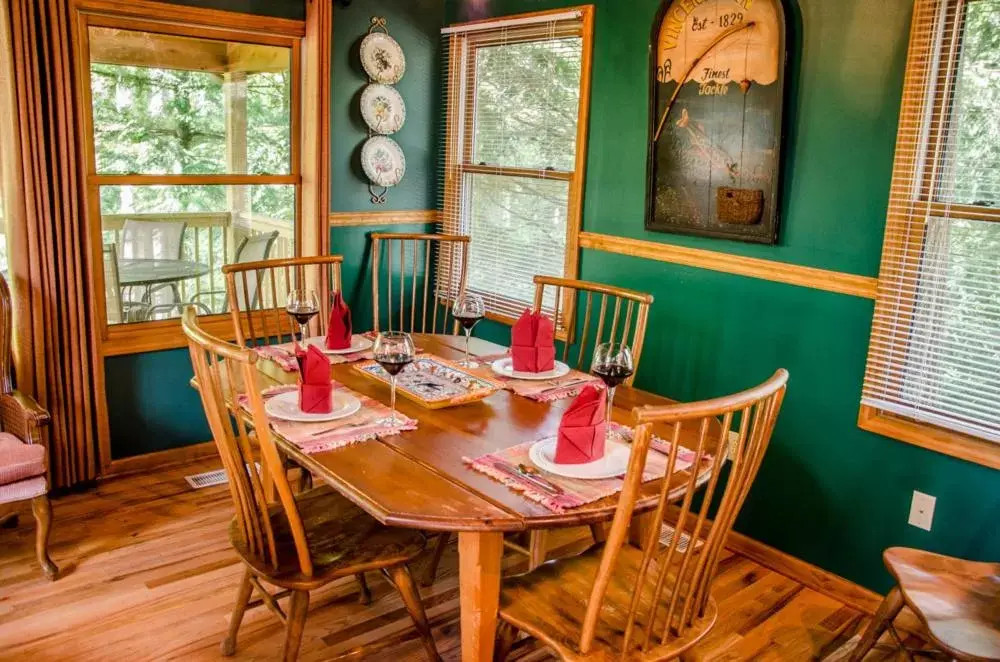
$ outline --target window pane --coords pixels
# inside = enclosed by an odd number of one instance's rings
[[[929,219],[925,253],[922,261],[911,343],[907,358],[903,397],[930,422],[940,423],[942,417],[963,425],[985,425],[994,430],[1000,429],[1000,413],[994,406],[1000,395],[1000,294],[995,285],[1000,279],[1000,223],[949,219]],[[986,434],[976,428],[976,434]]]
[[[106,186],[100,189],[108,324],[132,323],[179,316],[183,306],[194,303],[204,313],[225,313],[225,281],[220,270],[224,264],[294,256],[295,232],[295,186],[258,185],[251,186]]]
[[[566,253],[566,226],[569,185],[564,181],[490,175],[466,175],[466,184],[471,190],[466,230],[471,236],[469,267],[469,284],[472,289],[486,295],[488,308],[495,311],[517,314],[534,300],[533,275],[563,276]]]
[[[579,37],[524,42],[477,48],[476,53],[476,75],[474,155],[474,163],[536,169],[574,170],[581,80],[582,41]]]
[[[968,3],[957,78],[944,181],[939,196],[942,201],[985,206],[1000,207],[1000,36],[1000,0],[975,0]]]
[[[291,89],[290,48],[200,39],[96,27],[89,28],[94,139],[97,171],[102,174],[288,174],[290,163],[290,107]]]

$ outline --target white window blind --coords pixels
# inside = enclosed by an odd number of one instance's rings
[[[584,62],[584,11],[573,11],[459,25],[442,30],[446,65],[446,124],[443,131],[441,205],[445,232],[471,236],[468,289],[483,296],[488,312],[503,318],[516,317],[534,301],[533,275],[540,274],[564,277],[575,262],[572,258],[578,214],[580,162],[578,155]],[[555,301],[547,301],[543,307],[551,310]]]
[[[875,318],[863,393],[863,403],[884,412],[1000,443],[1000,0],[916,0]]]

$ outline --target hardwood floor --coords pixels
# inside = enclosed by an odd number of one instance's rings
[[[25,511],[17,529],[0,529],[0,660],[64,661],[221,660],[220,649],[242,572],[225,531],[233,509],[226,487],[190,490],[182,476],[217,468],[217,463],[205,461],[159,472],[112,479],[86,493],[55,498],[51,555],[62,571],[56,583],[44,580],[33,556],[33,518]],[[869,620],[862,614],[734,553],[723,561],[713,587],[722,621],[691,657],[697,660],[821,660],[863,630]],[[375,599],[369,608],[358,605],[357,584],[352,578],[313,593],[300,660],[343,658],[405,662],[424,659],[421,643],[396,592],[373,573],[369,582]],[[421,590],[440,653],[446,661],[459,659],[457,559],[454,544],[443,557],[435,586]],[[246,613],[235,660],[275,660],[283,638],[281,623],[265,608]],[[553,659],[532,641],[521,641],[510,659],[525,662]],[[586,532],[573,530],[553,535],[553,546],[564,553],[580,546]],[[884,646],[870,653],[865,662],[903,659]],[[522,559],[511,556],[506,563],[520,563]]]

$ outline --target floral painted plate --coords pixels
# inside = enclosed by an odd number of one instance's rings
[[[361,114],[367,124],[376,134],[389,135],[396,133],[403,127],[406,117],[406,110],[404,102],[399,92],[390,86],[376,83],[365,87],[361,97]]]
[[[405,173],[406,166],[405,157],[399,145],[391,138],[384,136],[375,136],[368,139],[362,147],[361,159],[364,172],[369,179],[374,185],[388,188],[397,185],[402,179]]]
[[[360,49],[361,61],[365,71],[374,82],[385,84],[394,85],[400,81],[405,73],[406,67],[406,62],[404,54],[398,42],[387,34],[380,32],[372,32],[362,40]]]

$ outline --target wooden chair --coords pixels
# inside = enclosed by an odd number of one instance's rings
[[[851,657],[851,662],[861,662],[888,628],[897,644],[906,650],[892,623],[904,606],[909,607],[924,627],[932,643],[951,658],[964,661],[1000,660],[1000,564],[971,562],[913,549],[889,548],[883,555],[884,563],[898,583],[884,600]],[[914,651],[907,651],[910,660]]]
[[[638,371],[644,345],[649,313],[654,297],[650,294],[598,283],[545,276],[534,276],[535,289],[534,312],[542,312],[546,302],[551,301],[554,307],[552,314],[558,328],[567,335],[563,345],[561,360],[580,370],[589,371],[591,357],[599,344],[606,342],[623,342],[632,349],[635,372],[624,384],[631,387]],[[595,297],[599,299],[599,308],[595,309]]]
[[[552,315],[554,320],[560,320],[560,309],[566,311],[567,302],[570,309],[568,318],[558,325],[567,335],[562,348],[561,360],[583,371],[589,370],[592,356],[598,345],[604,342],[624,342],[632,349],[635,372],[624,384],[631,387],[639,368],[647,327],[649,310],[655,298],[650,294],[592,282],[535,275],[534,282],[536,287],[534,311],[541,312],[547,299],[553,303]],[[547,531],[537,530],[529,533],[527,549],[510,540],[504,541],[507,547],[527,555],[529,559],[529,569],[534,569],[545,561],[547,552]],[[593,527],[595,540],[604,540],[603,525]],[[599,297],[599,308],[595,308],[595,296]]]
[[[372,281],[373,327],[376,333],[381,330],[381,312],[386,311],[387,331],[403,331],[413,333],[457,333],[457,322],[448,320],[452,304],[459,294],[465,291],[467,277],[469,237],[460,235],[372,233]],[[381,272],[383,263],[387,273]]]
[[[708,401],[659,407],[636,408],[633,413],[636,426],[630,463],[608,538],[580,556],[546,563],[531,572],[504,582],[499,613],[502,623],[498,634],[497,659],[504,660],[520,630],[547,643],[563,660],[674,660],[708,635],[719,616],[710,588],[727,537],[753,483],[770,440],[786,389],[788,373],[780,369],[769,381],[745,392]],[[683,482],[664,480],[652,521],[659,523],[671,511],[675,533],[669,545],[660,544],[660,526],[649,527],[641,549],[626,544],[655,425],[658,433],[675,444],[667,462],[667,476],[674,475],[682,426],[699,432],[694,467],[707,454],[716,458],[697,507],[694,500],[699,471],[681,472]],[[724,458],[731,452],[732,461],[728,480],[723,488],[720,478]],[[722,491],[715,519],[710,522],[707,512]],[[668,509],[670,500],[684,494],[681,507]],[[734,442],[730,437],[733,427],[739,431]]]
[[[6,280],[0,275],[0,506],[29,501],[36,521],[36,555],[45,577],[54,581],[59,571],[48,555],[48,542],[51,526],[51,508],[47,493],[48,460],[43,438],[43,429],[50,421],[50,416],[33,398],[14,389],[11,377],[12,311],[11,296]],[[16,514],[0,515],[0,523],[10,524],[16,522]]]
[[[257,384],[256,352],[209,336],[198,325],[194,306],[183,313],[182,322],[206,415],[227,476],[236,514],[229,528],[230,541],[246,567],[222,651],[225,656],[235,653],[237,634],[246,608],[265,604],[287,625],[283,660],[296,660],[304,627],[310,591],[345,577],[357,577],[366,595],[365,572],[380,571],[400,593],[432,660],[439,659],[420,597],[407,565],[423,551],[426,541],[420,532],[383,526],[350,501],[326,486],[294,495],[282,467],[282,460],[272,437]],[[250,434],[242,416],[230,417],[227,407],[241,394],[247,398],[254,432]],[[251,437],[260,449],[261,472],[255,466]],[[291,595],[287,616],[277,602],[286,595]],[[262,581],[282,590],[274,595],[265,590]],[[277,501],[271,502],[266,495],[277,492]],[[260,598],[251,600],[254,589]]]
[[[238,345],[247,346],[285,342],[287,338],[298,332],[298,328],[283,311],[289,290],[303,287],[315,290],[319,296],[325,283],[329,292],[340,291],[343,256],[335,255],[257,261],[225,265],[222,270],[226,278],[227,304],[235,329]],[[312,323],[320,334],[328,319],[330,301],[320,296],[320,313]]]

